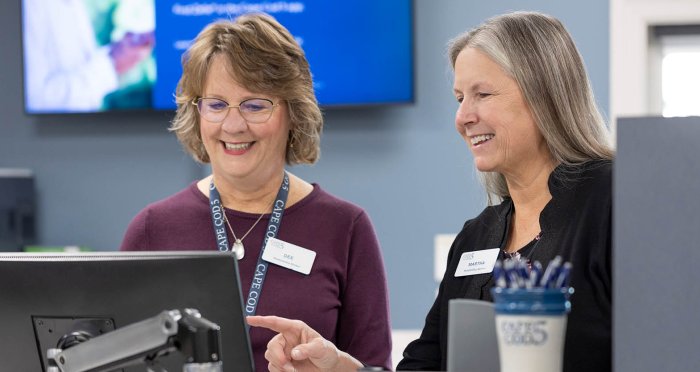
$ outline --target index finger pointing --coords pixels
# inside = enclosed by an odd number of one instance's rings
[[[298,320],[292,320],[275,316],[248,316],[246,319],[248,324],[255,327],[263,327],[279,333],[288,332],[299,332],[303,329],[304,323]]]

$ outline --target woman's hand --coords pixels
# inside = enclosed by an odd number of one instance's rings
[[[265,357],[269,362],[268,367],[271,372],[308,372],[343,371],[355,371],[363,365],[350,355],[339,350],[329,341],[325,339],[317,332],[300,320],[292,320],[274,316],[248,316],[247,321],[250,326],[267,328],[279,333],[271,339],[267,346]]]

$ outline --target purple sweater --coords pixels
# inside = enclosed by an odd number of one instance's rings
[[[274,315],[304,321],[327,339],[365,364],[391,369],[391,339],[388,308],[387,284],[378,241],[368,215],[359,207],[329,194],[315,184],[313,191],[303,199],[285,210],[277,238],[316,252],[316,257],[309,276],[270,263],[257,309],[257,315]],[[162,251],[167,250],[216,250],[216,241],[213,230],[208,198],[192,183],[189,187],[161,201],[149,205],[136,216],[129,225],[120,250]],[[239,263],[241,285],[244,302],[247,297],[269,217],[268,213],[243,241],[246,251],[245,257]],[[267,343],[275,334],[271,331],[251,327],[251,340],[256,370],[267,371],[267,361],[263,358]],[[259,216],[227,209],[226,215],[239,238],[249,229]],[[234,240],[229,232],[229,243]]]

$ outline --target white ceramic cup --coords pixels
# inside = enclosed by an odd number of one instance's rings
[[[492,293],[494,298],[496,326],[501,372],[562,372],[567,316],[571,306],[568,297],[572,292],[571,288],[544,289],[546,288],[518,289],[493,288]]]

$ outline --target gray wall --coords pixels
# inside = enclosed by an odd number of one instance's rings
[[[700,364],[700,354],[696,351],[700,325],[697,321],[697,307],[700,296],[700,271],[697,266],[700,262],[697,234],[700,223],[698,191],[700,187],[700,117],[680,118],[658,118],[628,118],[618,120],[618,153],[614,174],[614,285],[615,307],[613,323],[614,329],[615,371],[653,372],[662,371],[672,372],[697,371]]]
[[[515,0],[491,2],[456,0],[415,0],[415,105],[327,110],[321,162],[311,167],[296,167],[293,172],[337,195],[363,206],[372,218],[382,244],[389,280],[393,327],[398,328],[421,328],[426,313],[433,300],[437,284],[433,279],[433,238],[436,233],[457,233],[465,220],[477,214],[485,205],[484,195],[475,177],[468,149],[454,129],[453,116],[457,105],[451,94],[451,75],[444,55],[446,41],[491,16],[510,10],[527,9],[547,12],[561,18],[572,33],[584,57],[601,107],[607,112],[608,92],[608,41],[609,1],[578,2],[551,0]],[[166,128],[170,114],[112,114],[108,115],[28,117],[22,111],[20,15],[18,1],[0,2],[0,43],[2,50],[0,77],[0,167],[26,167],[35,170],[39,197],[39,232],[42,245],[78,244],[101,250],[113,250],[119,245],[124,229],[134,214],[148,203],[174,193],[207,171],[188,159]]]

